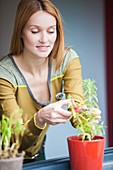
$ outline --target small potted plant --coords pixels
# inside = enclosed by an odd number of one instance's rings
[[[19,149],[22,139],[22,137],[24,133],[25,127],[22,125],[20,120],[14,120],[13,118],[14,114],[12,114],[10,118],[4,115],[2,115],[2,117],[0,121],[0,170],[14,170],[12,169],[20,170],[22,169],[23,159],[23,157],[24,153],[19,153]],[[19,113],[22,114],[22,110],[20,108]]]
[[[96,86],[94,85],[95,81],[93,80],[87,79],[83,81],[84,97],[85,99],[83,103],[79,104],[75,104],[74,100],[72,98],[68,107],[72,112],[72,116],[71,121],[72,119],[72,125],[77,129],[79,134],[76,136],[72,136],[68,137],[68,143],[70,159],[71,167],[72,170],[85,170],[83,169],[90,170],[102,170],[103,156],[104,152],[105,138],[106,137],[102,136],[102,133],[105,133],[104,128],[103,121],[102,123],[101,119],[97,119],[98,113],[99,112],[100,112],[99,108],[97,104],[98,102],[96,90],[97,90]],[[101,136],[98,135],[100,134]]]

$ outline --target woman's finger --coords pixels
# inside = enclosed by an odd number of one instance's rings
[[[56,106],[57,104],[61,107],[62,107],[69,104],[70,103],[70,99],[64,99],[66,100],[61,100],[57,102],[56,101]]]

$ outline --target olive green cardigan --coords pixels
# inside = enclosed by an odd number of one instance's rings
[[[12,56],[10,55],[7,56],[0,61],[0,116],[3,114],[10,116],[12,112],[17,112],[20,107],[23,111],[23,114],[21,118],[20,114],[15,114],[15,119],[21,119],[26,129],[20,149],[20,150],[24,150],[30,153],[31,153],[31,157],[39,150],[42,143],[44,137],[49,126],[48,123],[44,129],[41,129],[36,126],[34,120],[34,116],[39,110],[40,109],[50,103],[56,102],[56,94],[62,91],[62,80],[64,80],[64,92],[66,96],[69,94],[74,97],[77,102],[81,102],[83,99],[82,79],[81,74],[81,67],[80,63],[79,58],[76,53],[76,52],[71,49],[69,51],[65,52],[64,61],[61,63],[59,68],[58,69],[56,73],[55,70],[56,61],[54,60],[52,66],[49,62],[48,87],[49,85],[50,95],[50,99],[49,101],[45,103],[41,103],[36,100],[33,95],[24,77],[14,61]],[[27,155],[24,157],[28,158]]]

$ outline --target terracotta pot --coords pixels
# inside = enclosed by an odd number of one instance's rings
[[[75,136],[71,136],[67,138],[68,142],[69,151],[71,167],[71,170],[102,170],[102,168],[104,152],[105,138],[102,136],[96,136],[95,135],[94,140],[89,141],[87,140],[83,141],[82,142],[81,137]]]
[[[0,170],[22,170],[23,160],[23,156],[18,156],[20,157],[5,159],[0,159]]]

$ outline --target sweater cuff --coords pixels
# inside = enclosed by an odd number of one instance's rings
[[[35,113],[34,118],[34,123],[37,128],[42,130],[45,129],[45,128],[47,124],[47,123],[44,124],[46,125],[42,128],[38,126],[37,126],[35,117],[36,115]]]
[[[43,129],[41,129],[35,126],[34,121],[34,116],[28,123],[28,128],[31,133],[37,136],[39,136]]]

